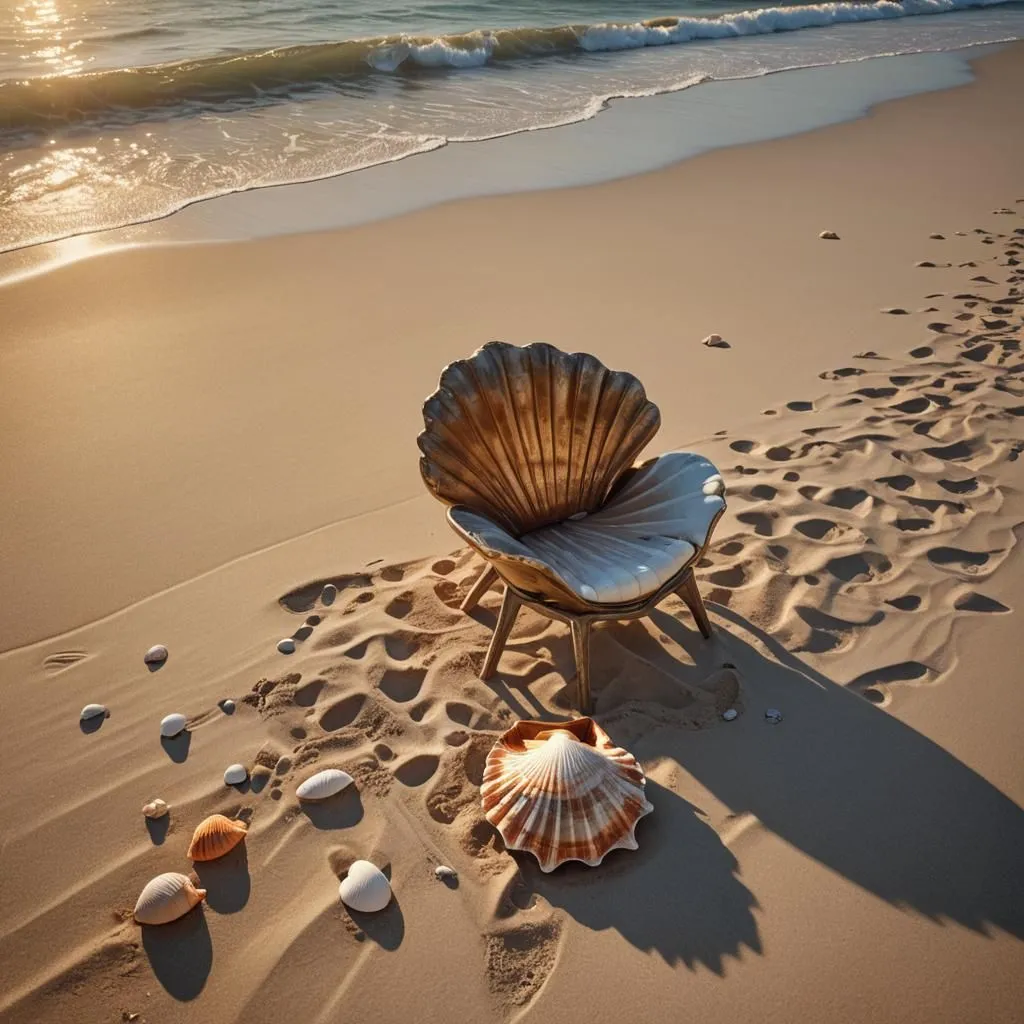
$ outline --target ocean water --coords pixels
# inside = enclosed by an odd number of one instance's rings
[[[920,0],[771,5],[710,0],[567,0],[551,3],[520,0],[372,5],[366,0],[20,0],[0,0],[0,251],[163,216],[200,199],[281,183],[319,179],[449,145],[561,125],[595,116],[613,99],[673,92],[714,80],[758,77],[778,70],[843,63],[888,54],[931,52],[1024,37],[1024,4],[999,0]]]

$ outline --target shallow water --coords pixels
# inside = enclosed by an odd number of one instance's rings
[[[885,54],[945,50],[1024,36],[1023,5],[950,0],[775,6],[709,2],[676,3],[672,16],[646,2],[440,3],[379,7],[355,0],[229,0],[214,6],[194,0],[25,0],[0,12],[0,250],[159,217],[197,200],[277,183],[316,179],[405,157],[446,145],[559,125],[592,117],[613,97],[654,95],[721,79],[755,77],[786,68],[833,64]]]

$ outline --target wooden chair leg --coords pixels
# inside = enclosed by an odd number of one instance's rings
[[[476,606],[490,587],[498,578],[498,572],[489,565],[485,565],[483,572],[479,576],[466,596],[460,606],[461,611],[468,613]]]
[[[711,625],[693,573],[689,572],[681,587],[676,592],[687,605],[693,616],[700,631],[704,638],[709,638],[711,634]]]
[[[586,715],[590,713],[591,707],[589,648],[591,625],[588,620],[579,620],[573,619],[571,623],[572,637],[576,667],[579,705],[582,714]]]
[[[498,619],[480,676],[483,681],[492,677],[497,667],[498,662],[521,606],[521,601],[510,589],[506,588]]]

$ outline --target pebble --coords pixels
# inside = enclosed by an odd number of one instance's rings
[[[825,240],[839,240],[839,235],[834,231],[826,230],[819,233],[819,238]]]
[[[248,777],[248,771],[242,764],[233,764],[227,768],[224,774],[224,784],[230,786],[239,785],[245,782]]]
[[[722,716],[723,720],[727,721],[731,721],[735,720],[738,716],[738,712],[735,708],[731,708],[723,712]]]
[[[169,814],[169,805],[163,800],[159,798],[155,799],[142,806],[142,812],[146,818],[157,819]]]
[[[80,720],[85,721],[102,716],[106,718],[109,714],[108,710],[104,705],[93,703],[84,706],[80,713]]]
[[[163,645],[155,645],[148,649],[144,656],[144,662],[147,664],[162,664],[168,657],[168,649]]]
[[[919,261],[915,263],[915,267],[922,268],[932,268],[936,267],[936,263],[929,261]]]
[[[326,606],[330,606],[335,600],[338,594],[338,589],[334,584],[328,583],[323,588],[321,594],[321,603]]]
[[[945,236],[939,233],[933,233],[929,235],[929,239],[938,240],[944,240]]]
[[[884,313],[892,315],[908,315],[908,311],[906,309],[899,307],[888,307],[881,310]]]
[[[729,348],[730,346],[719,334],[711,334],[704,338],[702,344],[708,347],[723,348]]]
[[[185,730],[187,722],[186,716],[179,713],[175,713],[166,716],[161,721],[160,728],[161,736],[165,738],[171,738],[178,735]]]
[[[446,880],[454,880],[458,878],[458,875],[455,869],[444,865],[440,865],[435,868],[434,874],[436,878],[443,881]]]
[[[235,702],[230,699],[222,700],[219,705],[222,711],[226,714],[233,714],[235,710]]]
[[[780,710],[773,708],[768,708],[765,713],[765,719],[771,724],[777,724],[781,722],[783,717]]]
[[[277,650],[283,654],[291,654],[295,652],[296,646],[294,639],[290,638],[284,638],[277,643]]]

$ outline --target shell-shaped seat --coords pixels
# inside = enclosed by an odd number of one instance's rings
[[[469,539],[486,537],[485,543],[494,556],[516,559],[522,568],[529,566],[587,604],[625,604],[643,600],[660,589],[689,564],[706,544],[710,531],[724,506],[722,477],[709,461],[692,453],[679,452],[663,455],[637,469],[603,507],[593,513],[546,526],[516,538],[485,522],[483,517],[465,508],[452,508],[449,519]]]
[[[632,374],[608,370],[591,354],[568,354],[542,342],[522,347],[491,341],[470,358],[456,362],[444,369],[436,392],[423,405],[425,428],[418,438],[421,472],[427,487],[445,504],[467,506],[517,537],[582,512],[593,512],[603,505],[622,473],[630,467],[660,426],[660,413]]]

